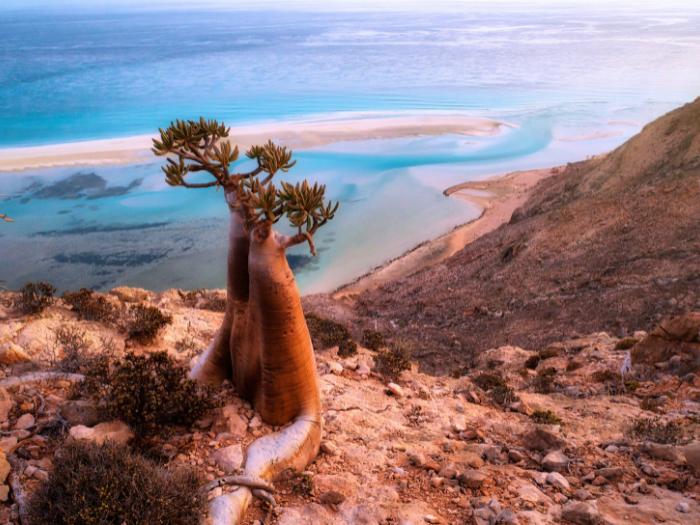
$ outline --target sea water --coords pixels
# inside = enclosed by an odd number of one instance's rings
[[[289,258],[303,292],[329,291],[415,246],[479,215],[478,207],[442,196],[449,185],[514,170],[556,165],[613,149],[639,130],[645,122],[700,94],[700,9],[547,8],[544,4],[486,7],[482,4],[436,12],[410,10],[333,12],[214,9],[207,10],[45,9],[0,8],[0,148],[147,134],[174,119],[207,116],[235,124],[298,118],[331,113],[349,117],[368,111],[407,114],[432,111],[498,119],[510,124],[494,136],[447,135],[344,142],[294,152],[299,164],[284,178],[293,182],[304,177],[327,184],[329,197],[342,203],[336,218],[318,234],[318,257],[311,257],[304,246],[291,250]],[[224,286],[227,212],[221,192],[167,187],[156,159],[131,165],[62,167],[0,174],[0,210],[17,221],[0,227],[1,279],[11,288],[30,280],[52,280],[61,290],[83,286],[104,289],[123,284],[153,288]]]

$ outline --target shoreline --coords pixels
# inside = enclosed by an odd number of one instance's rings
[[[332,116],[231,126],[231,140],[243,150],[253,144],[265,142],[270,139],[295,149],[306,149],[344,141],[387,139],[415,136],[454,134],[473,136],[489,136],[498,134],[502,127],[513,127],[512,124],[492,119],[462,115],[424,112],[388,115],[364,112],[340,116]],[[0,172],[20,172],[24,170],[81,165],[127,164],[154,159],[150,151],[152,135],[137,135],[130,137],[94,140],[47,145],[4,148],[0,149]]]
[[[449,232],[433,239],[428,240],[375,268],[353,281],[338,288],[329,294],[334,299],[351,299],[368,290],[375,289],[388,281],[403,278],[427,267],[444,261],[480,237],[496,229],[510,220],[513,212],[525,202],[536,185],[546,177],[560,173],[564,166],[510,172],[502,175],[498,175],[479,181],[468,181],[446,188],[443,192],[446,197],[459,198],[482,207],[481,214],[476,218],[464,224],[457,226]]]

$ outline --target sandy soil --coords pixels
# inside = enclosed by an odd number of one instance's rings
[[[495,120],[439,113],[421,113],[409,115],[390,115],[366,113],[353,113],[351,117],[329,117],[303,120],[263,123],[230,128],[232,140],[244,150],[252,144],[261,143],[271,139],[297,149],[310,148],[341,141],[396,138],[421,135],[437,135],[449,133],[477,136],[497,134],[502,126],[511,126]],[[41,146],[0,149],[0,172],[73,165],[122,164],[153,158],[150,152],[151,140],[150,134],[130,137]]]
[[[469,181],[444,189],[445,195],[471,202],[481,207],[483,211],[478,218],[454,229],[445,235],[421,244],[410,251],[337,290],[333,296],[336,299],[348,298],[364,291],[377,288],[383,283],[407,276],[419,270],[444,261],[481,236],[492,231],[510,220],[513,212],[526,201],[535,185],[544,178],[559,171],[559,167],[514,172],[482,181]]]

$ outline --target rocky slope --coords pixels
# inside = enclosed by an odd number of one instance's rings
[[[275,483],[279,508],[268,524],[550,524],[683,524],[700,522],[700,433],[700,380],[698,372],[700,314],[667,323],[652,334],[639,333],[624,341],[602,332],[525,350],[515,346],[493,347],[478,354],[472,369],[449,378],[421,373],[415,364],[391,381],[377,373],[378,354],[362,347],[351,357],[339,358],[335,347],[317,352],[324,407],[325,428],[322,452],[306,471]],[[118,289],[104,297],[117,308],[139,301],[157,306],[174,318],[151,346],[129,345],[116,325],[80,320],[61,299],[34,317],[20,314],[13,307],[17,294],[0,294],[0,382],[35,371],[51,369],[65,351],[55,338],[59,328],[83,332],[88,354],[109,348],[114,360],[128,349],[141,354],[164,349],[185,365],[205,346],[222,316],[208,309],[216,305],[217,293],[202,294],[195,302],[173,291],[160,294],[131,289]],[[29,493],[51,473],[53,451],[64,438],[130,440],[130,430],[121,422],[99,423],[103,416],[90,399],[69,399],[70,383],[55,381],[0,389],[0,480]],[[158,445],[170,464],[190,464],[209,480],[239,467],[246,444],[271,430],[225,387],[219,394],[224,402],[191,428],[182,428]],[[17,491],[0,484],[0,523],[19,524]],[[622,378],[619,373],[631,346],[635,364]],[[247,523],[266,518],[258,502]],[[66,436],[47,432],[65,419]]]
[[[533,348],[568,337],[603,330],[620,336],[638,329],[649,329],[664,316],[700,308],[700,98],[648,124],[642,132],[611,153],[601,157],[568,165],[562,172],[541,182],[527,203],[514,213],[509,223],[475,241],[445,263],[388,283],[373,291],[363,293],[354,301],[332,306],[358,326],[376,326],[417,343],[416,355],[426,370],[448,372],[469,363],[481,352],[493,346],[512,344]],[[328,297],[307,298],[309,308],[330,308]]]

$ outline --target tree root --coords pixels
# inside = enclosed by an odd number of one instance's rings
[[[213,490],[213,489],[223,485],[235,485],[250,488],[251,490],[255,489],[259,489],[269,493],[273,493],[274,489],[273,485],[261,479],[243,475],[242,476],[232,475],[216,479],[205,485],[204,490],[207,492]]]
[[[299,417],[290,425],[278,432],[261,437],[252,443],[247,450],[243,476],[227,476],[221,480],[234,479],[244,483],[231,483],[240,487],[236,490],[213,499],[211,503],[210,514],[212,525],[236,525],[242,522],[246,510],[254,497],[267,502],[271,513],[277,505],[272,493],[273,486],[267,480],[272,480],[288,467],[302,471],[317,454],[320,444],[321,429],[320,414],[311,413]],[[226,481],[216,480],[210,484],[213,488]]]
[[[11,377],[1,380],[0,381],[0,388],[10,388],[38,382],[49,381],[58,381],[60,380],[74,382],[81,382],[85,380],[85,376],[81,374],[58,372],[32,372],[19,376]]]
[[[26,497],[21,483],[19,474],[22,470],[23,465],[13,454],[7,457],[12,469],[8,477],[8,483],[12,491],[14,500],[18,507],[19,521],[20,525],[29,525],[29,521]]]

